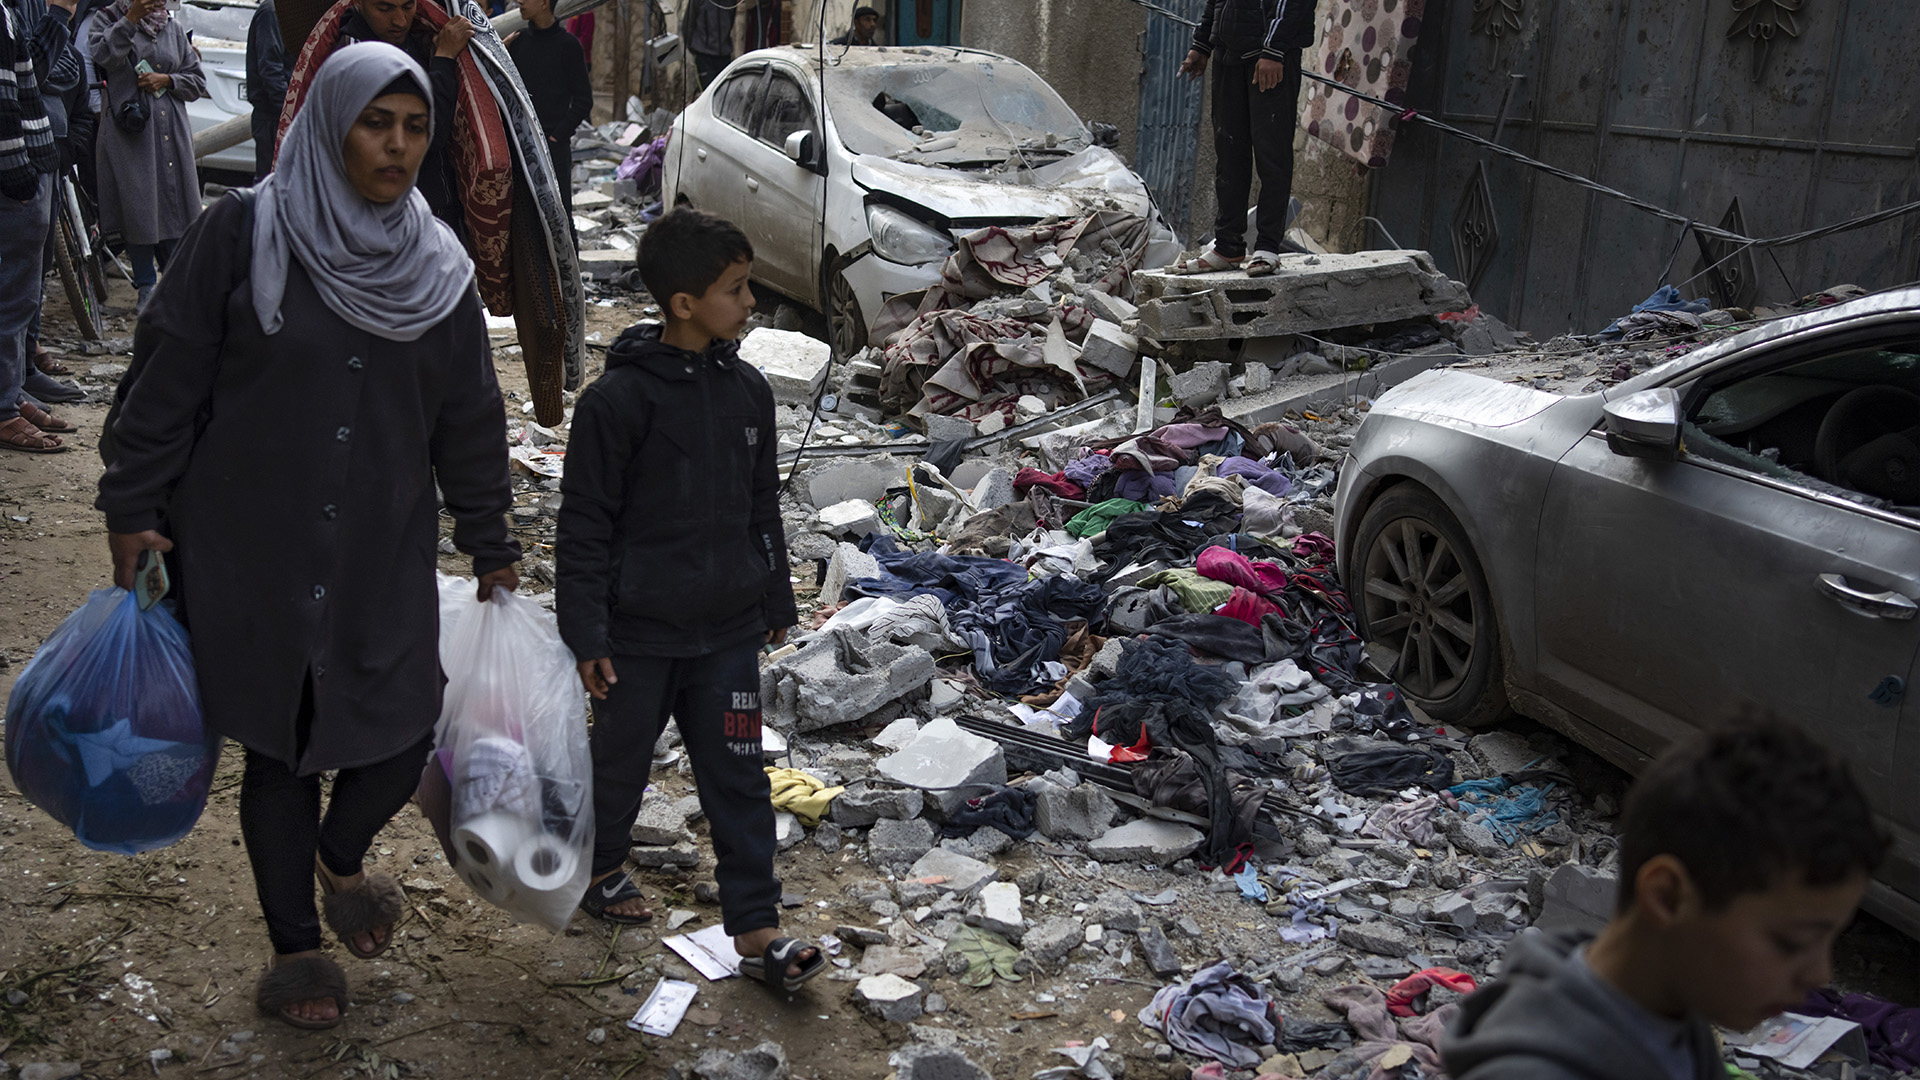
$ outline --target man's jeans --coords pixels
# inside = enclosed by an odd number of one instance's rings
[[[25,351],[25,340],[41,305],[44,293],[43,252],[50,224],[52,177],[42,176],[35,197],[22,203],[0,195],[0,424],[19,416],[18,404],[30,361]]]

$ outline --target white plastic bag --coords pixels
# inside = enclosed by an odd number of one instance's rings
[[[572,654],[559,637],[555,617],[527,598],[499,589],[488,602],[476,601],[476,582],[440,574],[440,656],[447,680],[436,736],[437,752],[427,771],[444,770],[450,805],[446,845],[454,870],[484,899],[519,918],[559,931],[567,924],[589,881],[593,835],[591,763],[588,749],[585,694]]]

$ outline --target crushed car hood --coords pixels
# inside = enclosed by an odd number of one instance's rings
[[[876,155],[861,155],[853,161],[852,178],[865,189],[883,191],[912,202],[953,221],[1025,219],[1078,216],[1100,209],[1121,209],[1150,218],[1152,202],[1142,182],[1117,155],[1104,148],[1090,148],[1032,170],[1016,167],[974,170],[933,167],[892,160]]]
[[[1369,415],[1392,415],[1487,427],[1506,427],[1536,416],[1565,399],[1561,395],[1494,380],[1464,371],[1437,369],[1422,373],[1385,393],[1375,403]]]

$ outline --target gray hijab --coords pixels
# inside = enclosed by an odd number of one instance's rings
[[[412,59],[390,44],[371,42],[344,46],[322,64],[282,143],[275,171],[257,187],[252,242],[252,292],[262,330],[273,335],[283,327],[282,306],[291,259],[300,261],[328,308],[352,325],[394,341],[414,341],[449,315],[473,286],[473,263],[450,229],[434,217],[416,187],[387,205],[368,201],[353,186],[344,169],[342,142],[364,107],[400,76],[410,76],[432,108],[426,75]]]

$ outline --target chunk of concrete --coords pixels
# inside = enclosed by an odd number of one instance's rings
[[[1442,821],[1442,830],[1456,848],[1482,858],[1502,858],[1510,853],[1506,845],[1494,834],[1484,826],[1453,815],[1446,815]]]
[[[899,750],[909,744],[918,734],[920,722],[918,718],[908,715],[892,722],[870,740],[874,744],[888,750]],[[946,680],[935,680],[935,690],[937,694],[938,686]],[[917,816],[917,808],[913,815],[884,815],[887,816]]]
[[[700,861],[699,847],[691,843],[679,843],[669,846],[634,845],[630,849],[630,859],[639,867],[656,869],[672,866],[690,868],[698,866]]]
[[[997,466],[988,471],[972,489],[969,500],[979,512],[991,511],[1014,502],[1017,496],[1013,485],[1014,471],[1004,466]]]
[[[776,811],[776,850],[785,851],[796,845],[805,838],[806,832],[795,814],[785,811]]]
[[[1525,738],[1512,732],[1495,731],[1473,737],[1468,744],[1469,752],[1493,774],[1508,775],[1522,771],[1533,762],[1540,760],[1542,756],[1530,746]]]
[[[1043,835],[1054,840],[1094,840],[1107,833],[1116,809],[1114,802],[1103,788],[1095,784],[1084,784],[1069,788],[1048,784],[1038,787],[1036,806],[1036,826]]]
[[[1457,894],[1452,894],[1440,898],[1433,903],[1432,916],[1435,922],[1462,930],[1471,930],[1477,922],[1477,916],[1471,899]]]
[[[882,576],[882,568],[875,557],[862,551],[851,543],[842,542],[837,547],[821,577],[819,596],[823,603],[838,603],[843,599],[846,585],[851,581]]]
[[[823,508],[819,512],[819,520],[824,531],[833,536],[868,536],[881,529],[875,504],[862,499],[852,499]]]
[[[922,1014],[922,1003],[925,991],[915,984],[892,973],[864,977],[856,984],[855,993],[863,1009],[882,1020],[903,1023],[916,1019]]]
[[[1273,381],[1273,370],[1261,363],[1249,363],[1243,376],[1241,385],[1244,393],[1257,393],[1264,392],[1271,388]]]
[[[990,739],[961,730],[949,717],[939,717],[926,724],[910,744],[875,764],[879,775],[898,784],[927,790],[944,815],[955,811],[966,799],[985,793],[990,786],[1004,786],[1007,781],[1006,762],[1000,745]]]
[[[1415,943],[1411,935],[1397,926],[1383,922],[1360,923],[1356,922],[1346,922],[1340,928],[1337,935],[1338,942],[1352,948],[1382,956],[1403,958],[1413,951]]]
[[[1199,409],[1219,401],[1225,394],[1230,365],[1219,361],[1201,361],[1187,371],[1169,373],[1167,377],[1168,386],[1174,398],[1184,405]]]
[[[1137,306],[1123,298],[1095,289],[1085,289],[1078,292],[1078,296],[1095,315],[1097,320],[1120,324],[1136,317],[1139,310]]]
[[[1163,979],[1177,976],[1181,971],[1182,966],[1177,954],[1172,947],[1165,934],[1158,924],[1149,922],[1141,926],[1137,935],[1144,959],[1155,976]]]
[[[1116,323],[1096,320],[1088,329],[1080,358],[1082,363],[1123,379],[1131,373],[1139,353],[1138,339],[1120,328]]]
[[[912,789],[899,790],[868,787],[854,787],[836,797],[830,805],[829,814],[833,822],[844,827],[870,827],[882,820],[909,820],[918,818],[924,808],[924,796],[920,791]]]
[[[1544,884],[1542,908],[1533,924],[1541,930],[1551,932],[1574,930],[1597,934],[1611,919],[1618,891],[1618,876],[1578,864],[1566,863],[1555,869]]]
[[[1138,317],[1144,335],[1158,341],[1264,337],[1410,319],[1463,309],[1472,302],[1465,286],[1441,273],[1427,252],[1410,250],[1316,255],[1283,254],[1273,276],[1252,279],[1237,271],[1179,276],[1165,271],[1139,271],[1131,278],[1140,302]]]
[[[1051,964],[1063,959],[1075,948],[1084,943],[1084,926],[1078,919],[1066,916],[1054,916],[1041,921],[1025,932],[1022,943],[1024,952],[1038,962]]]
[[[875,863],[885,866],[902,865],[912,863],[928,853],[935,845],[935,831],[930,822],[917,818],[909,820],[881,819],[875,822],[867,837],[870,856]]]
[[[1110,931],[1131,933],[1141,929],[1142,921],[1139,905],[1123,892],[1112,891],[1101,894],[1083,913],[1088,922],[1100,924]]]
[[[740,360],[760,370],[767,380],[777,402],[787,405],[802,406],[811,404],[824,385],[831,362],[831,349],[826,343],[798,332],[762,327],[751,330],[739,343],[738,352]]]
[[[925,417],[926,432],[929,442],[935,444],[961,439],[970,440],[976,436],[975,426],[973,422],[961,417],[938,414],[930,414]]]
[[[610,281],[620,277],[635,267],[635,255],[632,251],[608,248],[579,251],[577,257],[581,272],[590,276],[594,281]]]
[[[896,1080],[994,1080],[989,1073],[969,1060],[958,1049],[951,1046],[935,1046],[917,1042],[902,1048],[890,1056],[889,1063],[894,1066]],[[954,1033],[941,1029],[933,1029],[941,1035],[951,1038]]]
[[[997,871],[993,866],[943,848],[933,848],[915,862],[905,875],[910,879],[945,879],[931,882],[935,887],[948,892],[966,893],[997,878]]]
[[[999,410],[987,414],[979,419],[975,424],[975,430],[978,436],[983,437],[997,434],[1007,426],[1005,417]]]
[[[643,801],[639,814],[630,832],[632,843],[657,846],[669,846],[680,843],[692,844],[696,838],[693,832],[687,827],[688,815],[680,801],[664,798],[648,798]]]
[[[1012,941],[1019,941],[1025,931],[1021,891],[1013,882],[992,882],[983,887],[964,920],[969,924],[1002,936]]]
[[[1150,818],[1141,818],[1112,829],[1088,845],[1088,854],[1102,862],[1150,862],[1167,866],[1196,851],[1205,840],[1203,833],[1187,825]]]
[[[1117,673],[1117,666],[1124,653],[1124,647],[1127,639],[1117,636],[1109,637],[1090,663],[1085,674],[1096,681],[1113,678]]]
[[[933,656],[917,646],[868,641],[862,632],[837,630],[815,638],[793,654],[761,670],[762,706],[768,722],[806,732],[864,719],[902,699],[922,692],[934,674]]]
[[[887,459],[844,461],[811,469],[805,477],[809,503],[816,507],[828,506],[852,499],[864,499],[872,503],[883,499],[890,488],[905,486],[907,479],[905,466],[898,461]]]

